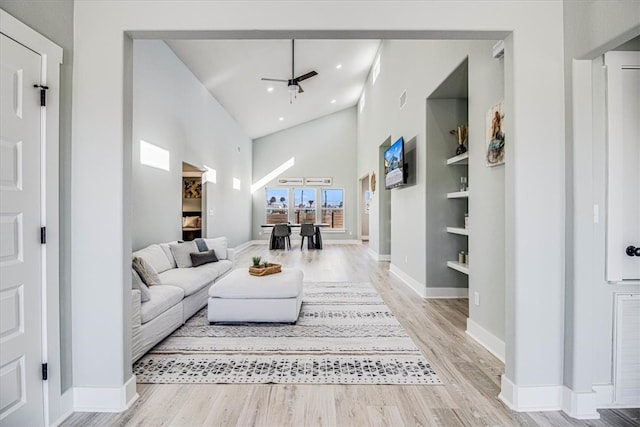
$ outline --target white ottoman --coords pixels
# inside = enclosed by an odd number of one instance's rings
[[[302,270],[282,268],[282,272],[260,277],[250,275],[248,269],[242,268],[233,271],[210,287],[208,294],[208,319],[210,323],[219,322],[231,323],[238,322],[279,322],[296,323],[302,303],[303,275]]]

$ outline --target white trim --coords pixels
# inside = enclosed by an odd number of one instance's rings
[[[506,406],[512,410],[519,412],[556,411],[562,409],[562,404],[563,386],[558,385],[546,386],[518,386],[509,380],[506,375],[501,375],[501,391],[498,397]]]
[[[119,387],[76,387],[73,389],[74,403],[74,410],[77,412],[121,412],[129,408],[139,396],[136,391],[136,378],[133,374],[125,384]]]
[[[426,298],[431,299],[463,299],[468,298],[468,288],[441,287],[430,287],[426,286]]]
[[[45,62],[58,64],[62,64],[63,58],[63,49],[31,28],[1,9],[0,10],[1,32],[19,42],[39,54],[46,55]],[[46,81],[42,84],[52,83]]]
[[[342,245],[352,245],[350,244],[358,245],[362,245],[362,241],[360,240],[348,239],[323,239],[323,245],[331,244]],[[324,230],[322,233],[324,234]]]
[[[595,391],[587,392],[576,392],[565,386],[562,386],[562,410],[568,415],[573,418],[582,420],[589,419],[600,419],[600,415],[596,409],[596,405],[597,397]]]
[[[243,251],[248,249],[252,245],[254,241],[250,240],[235,247],[233,249],[236,253],[237,254]]]
[[[509,380],[505,375],[501,376],[501,392],[498,397],[506,406],[515,411],[522,412],[550,411],[561,410],[571,417],[577,419],[599,419],[600,415],[596,409],[613,408],[633,408],[635,405],[618,405],[613,403],[613,385],[609,384],[599,385],[594,385],[591,392],[576,392],[565,386],[534,386],[518,387]]]
[[[41,56],[40,84],[49,86],[47,97],[47,106],[41,109],[41,144],[43,145],[41,153],[41,226],[48,226],[47,244],[41,247],[42,283],[42,362],[49,365],[49,379],[43,383],[42,391],[43,395],[44,424],[49,425],[52,418],[59,419],[61,414],[71,410],[70,401],[63,400],[60,386],[61,382],[59,307],[59,161],[59,121],[60,65],[63,59],[63,49],[33,29],[0,8],[0,32]]]
[[[467,318],[467,325],[466,334],[472,338],[505,364],[505,342],[492,334],[470,318]]]
[[[383,255],[379,254],[375,251],[373,249],[369,248],[368,251],[368,253],[372,259],[373,258],[376,261],[390,261],[391,257],[390,255]]]
[[[593,385],[593,389],[596,394],[596,404],[595,402],[597,408],[611,408],[626,407],[624,406],[618,406],[613,403],[614,388],[613,384],[605,384],[601,385]]]
[[[389,269],[390,273],[394,275],[420,296],[426,299],[427,295],[426,292],[425,285],[417,281],[396,266],[391,262]]]
[[[596,396],[596,400],[595,404],[596,408],[600,409],[609,408],[637,408],[637,404],[622,404],[614,403],[614,388],[613,384],[602,384],[600,385],[593,385],[592,388]]]
[[[62,408],[66,410],[54,421],[50,425],[50,427],[56,427],[62,424],[66,419],[72,415],[74,411],[73,406],[73,390],[74,389],[70,388],[62,394],[61,398]]]

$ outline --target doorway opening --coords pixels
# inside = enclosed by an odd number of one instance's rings
[[[205,226],[202,215],[204,202],[202,180],[203,171],[193,165],[183,162],[182,165],[182,221],[181,225],[182,231],[182,240],[187,241],[202,237]]]
[[[371,198],[370,183],[370,175],[368,174],[360,178],[359,192],[360,220],[360,240],[364,243],[369,241],[369,215]]]

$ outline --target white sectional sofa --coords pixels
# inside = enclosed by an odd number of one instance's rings
[[[148,286],[140,280],[141,276],[132,268],[132,362],[136,361],[150,349],[180,326],[200,309],[206,305],[210,286],[233,269],[235,254],[233,249],[228,248],[228,240],[224,237],[212,239],[202,239],[209,250],[214,250],[218,261],[193,267],[189,254],[201,252],[203,248],[198,249],[195,242],[153,244],[133,253],[131,257],[142,259],[159,283]],[[201,253],[201,257],[208,254]]]

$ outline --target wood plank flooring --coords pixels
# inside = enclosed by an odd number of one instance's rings
[[[303,269],[306,281],[364,281],[372,283],[444,382],[440,386],[350,385],[258,385],[177,384],[171,385],[137,385],[139,398],[128,411],[117,414],[95,413],[75,413],[61,425],[68,426],[339,426],[604,426],[630,427],[640,425],[640,409],[601,410],[601,420],[577,421],[560,412],[518,413],[508,410],[497,397],[504,364],[465,334],[468,303],[467,299],[449,300],[424,300],[388,272],[389,262],[375,262],[369,257],[366,246],[327,244],[323,250],[300,250],[294,243],[292,251],[269,251],[267,245],[254,245],[238,255],[237,266],[250,266],[252,256],[261,256],[268,261]]]

